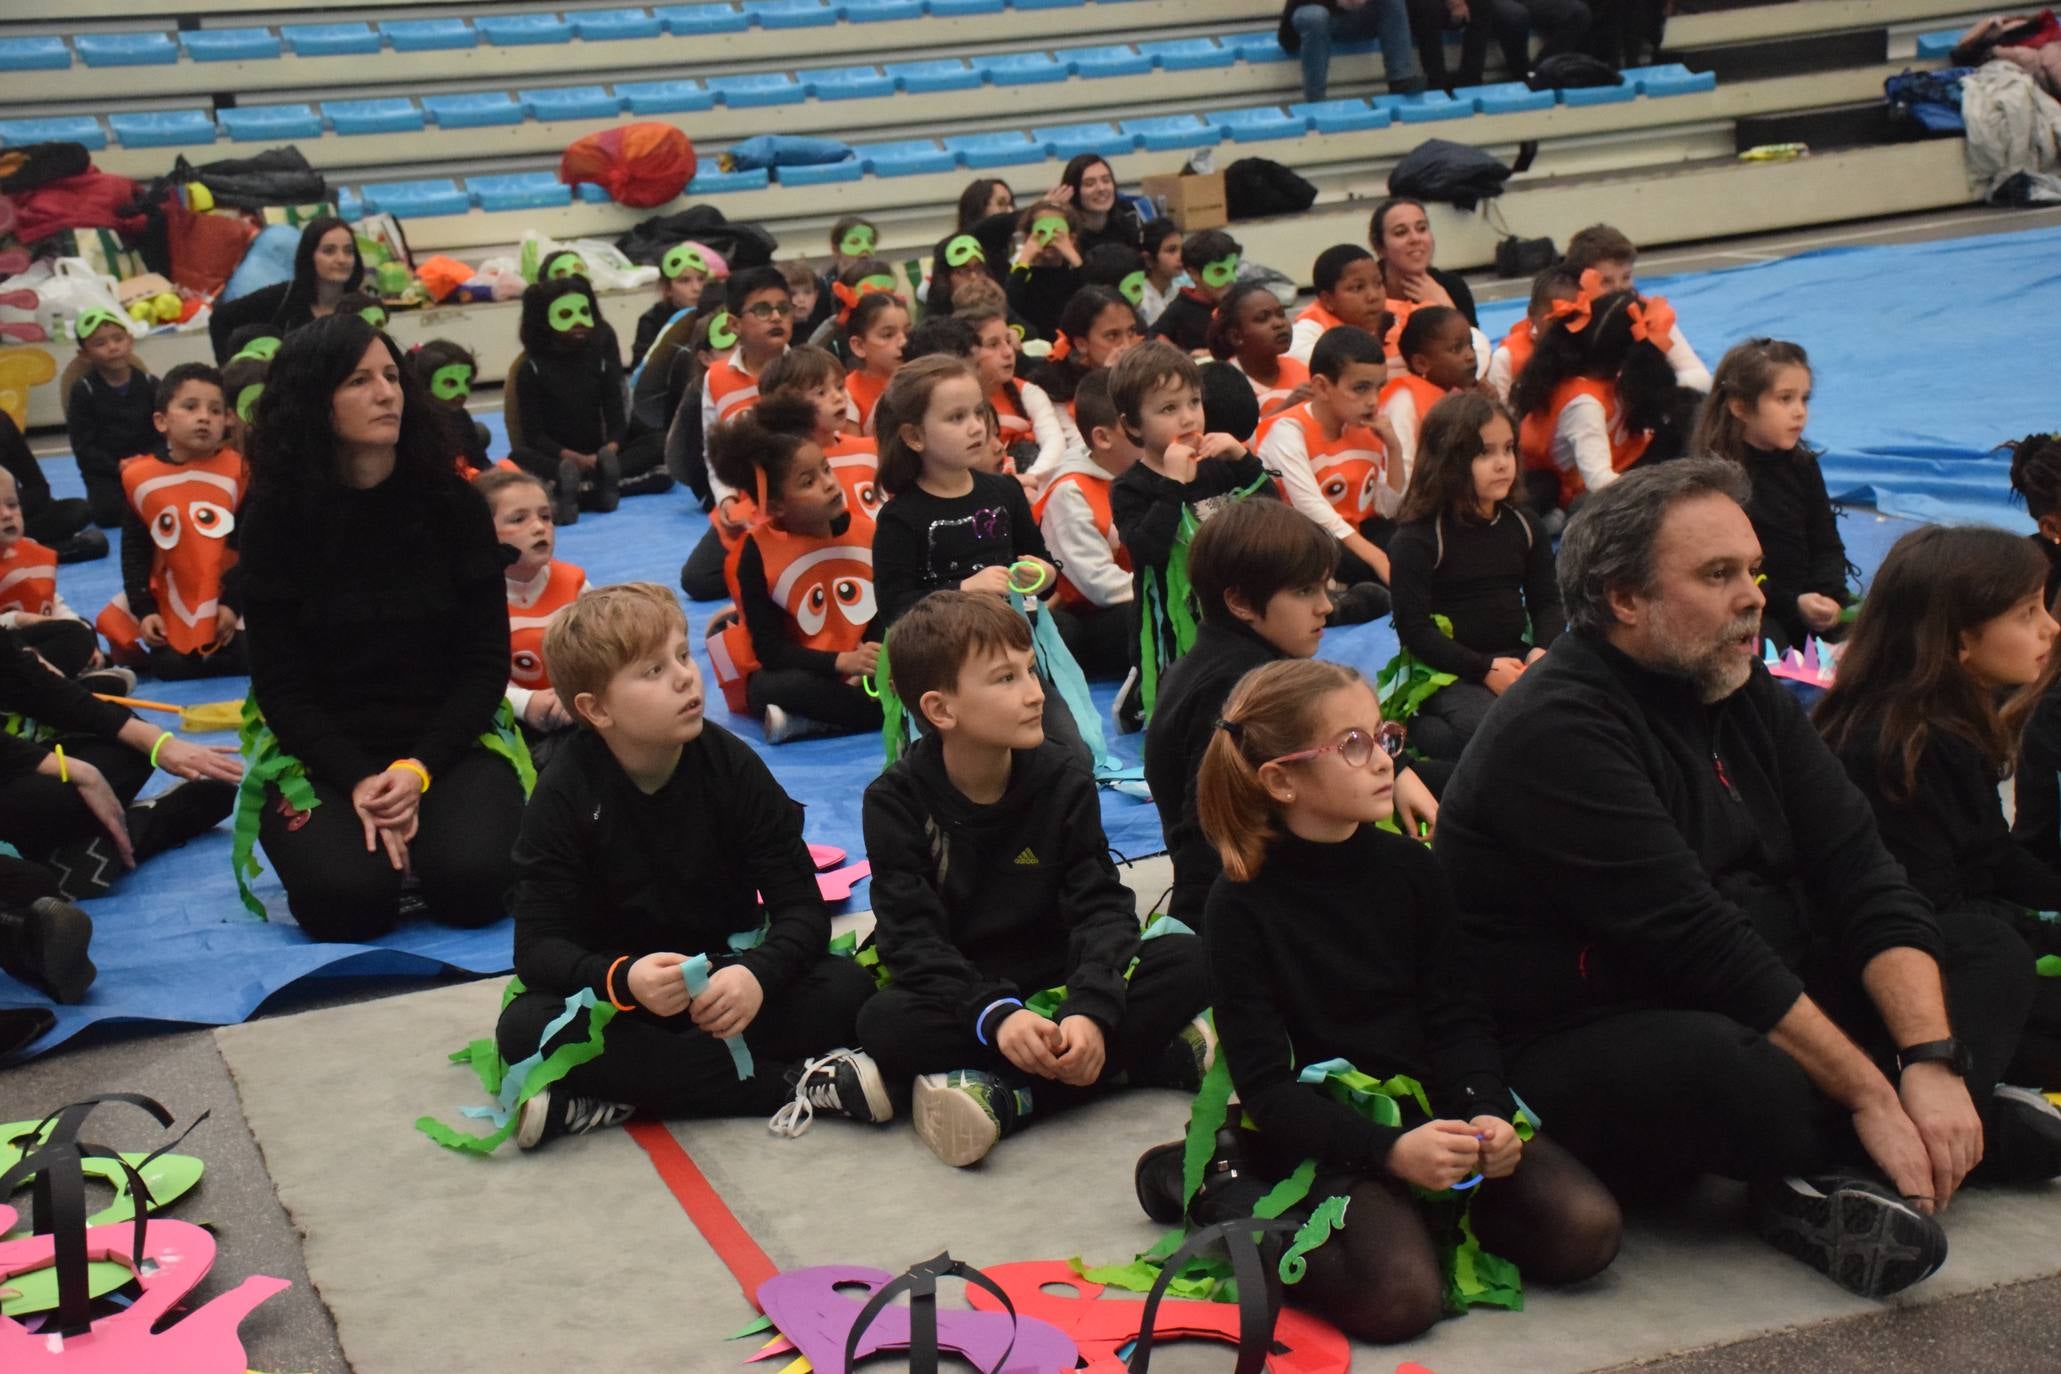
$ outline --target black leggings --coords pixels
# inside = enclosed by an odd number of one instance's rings
[[[68,844],[104,834],[104,828],[85,805],[76,786],[40,772],[18,773],[0,782],[0,840],[14,845],[27,859],[39,860]],[[145,755],[118,742],[89,736],[65,736],[53,742],[62,744],[69,758],[83,760],[98,768],[124,805],[132,801],[153,772]]]
[[[1129,669],[1137,644],[1138,636],[1131,606],[1127,604],[1104,608],[1090,607],[1078,610],[1048,609],[1064,642],[1087,678],[1091,680],[1120,680]]]
[[[382,845],[367,852],[361,822],[351,803],[350,790],[310,778],[320,805],[310,812],[296,812],[275,788],[268,788],[260,822],[259,838],[287,891],[290,909],[304,933],[314,940],[363,942],[387,934],[398,924],[403,875],[392,867]],[[440,772],[421,802],[419,831],[408,847],[411,865],[432,919],[451,926],[474,927],[492,923],[504,913],[506,894],[515,877],[511,855],[525,800],[519,779],[506,760],[477,747]]]
[[[1416,715],[1410,722],[1410,743],[1427,757],[1456,761],[1485,718],[1497,696],[1484,685],[1476,682],[1456,682],[1438,690],[1420,706]]]
[[[665,1019],[640,1010],[618,1015],[604,1030],[604,1054],[572,1070],[562,1082],[569,1093],[630,1105],[647,1114],[667,1118],[718,1117],[770,1114],[794,1095],[790,1076],[805,1060],[854,1043],[857,1014],[873,991],[872,977],[852,960],[825,954],[784,987],[770,991],[743,1037],[755,1060],[753,1077],[740,1080],[726,1044],[697,1029],[685,1012]],[[528,991],[510,1002],[499,1019],[495,1037],[502,1057],[513,1064],[535,1052],[545,1027],[565,1009],[563,996]],[[583,1010],[545,1049],[587,1037],[587,1015]]]
[[[49,501],[32,514],[25,514],[24,529],[29,538],[53,546],[63,543],[93,523],[93,509],[84,498],[64,498]]]
[[[1286,1290],[1290,1302],[1328,1320],[1356,1339],[1379,1343],[1399,1342],[1421,1334],[1444,1316],[1445,1279],[1424,1210],[1408,1186],[1390,1176],[1319,1177],[1309,1195],[1313,1203],[1346,1188],[1349,1201],[1344,1225],[1308,1256],[1304,1280]],[[1621,1230],[1620,1208],[1603,1185],[1565,1149],[1541,1136],[1526,1144],[1514,1175],[1480,1184],[1469,1217],[1482,1249],[1514,1262],[1524,1280],[1552,1285],[1579,1282],[1601,1272],[1617,1255]]]
[[[244,635],[238,633],[229,643],[210,653],[183,653],[167,645],[155,647],[142,646],[147,654],[145,672],[161,680],[172,681],[228,676],[243,676],[249,672]]]
[[[712,523],[681,567],[680,586],[691,601],[704,602],[724,600],[729,595],[724,576],[725,549]]]
[[[38,654],[64,677],[75,678],[86,670],[98,648],[98,641],[93,627],[82,621],[69,618],[52,618],[33,625],[18,628],[15,632],[21,643]]]
[[[747,701],[754,712],[763,713],[770,705],[849,734],[882,728],[881,702],[867,694],[862,687],[846,683],[842,678],[801,669],[760,669],[746,680]]]

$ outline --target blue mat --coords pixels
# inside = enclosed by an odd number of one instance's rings
[[[1903,514],[2026,523],[2006,502],[2006,466],[1984,452],[1998,439],[2056,422],[2035,412],[2038,387],[1991,376],[1985,343],[1998,332],[1993,307],[2008,298],[2029,319],[2050,318],[2061,304],[2053,263],[2061,260],[2061,232],[2045,231],[1930,245],[1838,250],[1738,270],[1649,282],[1670,295],[1691,338],[1713,366],[1728,342],[1753,333],[1777,332],[1805,343],[1819,367],[1811,437],[1829,450],[1825,467],[1837,493]],[[371,945],[319,945],[304,940],[287,916],[284,894],[268,872],[255,887],[277,919],[268,925],[250,919],[235,898],[226,829],[149,863],[92,906],[99,977],[86,1006],[56,1009],[57,1026],[27,1051],[40,1054],[99,1021],[225,1024],[245,1019],[277,992],[309,976],[427,976],[448,970],[487,974],[509,969],[511,922],[467,932],[419,922]],[[678,493],[628,501],[615,515],[588,518],[561,533],[560,555],[583,566],[597,584],[643,578],[676,587],[678,567],[707,526],[689,496]],[[879,743],[871,736],[766,747],[756,721],[728,717],[716,696],[712,716],[762,752],[787,791],[808,806],[807,835],[862,857],[860,795],[880,764]],[[1148,804],[1105,792],[1102,812],[1112,848],[1132,859],[1164,849],[1155,810]],[[1395,650],[1394,632],[1384,622],[1328,634],[1324,655],[1372,674]],[[90,618],[119,588],[118,560],[63,568],[60,584],[70,603]],[[1904,525],[1856,510],[1842,520],[1853,561],[1871,571]],[[145,683],[144,695],[181,704],[238,697],[248,685],[240,678],[177,684]],[[0,1008],[50,1005],[41,995],[0,974]],[[80,494],[76,470],[68,461],[48,464],[58,494]],[[1484,326],[1498,337],[1522,305],[1500,304],[1484,310]],[[712,607],[689,606],[690,631],[697,646]],[[1141,737],[1111,737],[1125,762],[1137,762]],[[1114,688],[1102,684],[1095,696],[1106,717]],[[499,414],[485,414],[500,452]],[[867,905],[862,885],[851,906]]]
[[[1992,451],[2004,440],[2061,427],[2052,374],[2034,341],[2061,309],[2061,229],[2044,229],[1918,244],[1827,249],[1717,272],[1641,279],[1642,288],[1665,294],[1676,308],[1680,327],[1713,370],[1729,345],[1750,337],[1771,335],[1803,344],[1815,364],[1814,395],[1807,438],[1826,451],[1822,463],[1834,499],[1872,504],[1884,512],[1919,520],[1979,521],[2030,532],[2033,523],[2010,501],[2008,456]],[[1520,300],[1483,307],[1482,328],[1498,339],[1524,309]]]

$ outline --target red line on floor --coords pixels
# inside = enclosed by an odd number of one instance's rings
[[[781,1271],[745,1229],[665,1124],[654,1121],[634,1121],[627,1128],[629,1135],[646,1151],[660,1177],[717,1256],[738,1281],[748,1302],[758,1309],[756,1294],[760,1285]]]

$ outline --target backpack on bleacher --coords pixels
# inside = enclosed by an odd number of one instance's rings
[[[1526,84],[1533,90],[1563,89],[1614,86],[1624,84],[1621,74],[1608,63],[1584,53],[1564,53],[1544,58],[1526,79]]]
[[[1417,145],[1392,170],[1387,181],[1390,194],[1432,202],[1452,203],[1463,210],[1472,210],[1478,202],[1500,196],[1513,170],[1480,149],[1434,137]]]

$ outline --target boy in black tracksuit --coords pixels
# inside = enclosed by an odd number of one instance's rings
[[[1213,1034],[1199,1018],[1208,1000],[1200,940],[1182,933],[1141,940],[1133,899],[1110,861],[1093,777],[1063,747],[1044,740],[1028,625],[996,598],[944,590],[922,600],[896,624],[892,642],[893,686],[927,731],[912,749],[868,787],[863,808],[881,964],[892,980],[861,1012],[859,1035],[891,1083],[915,1078],[913,1113],[918,1134],[943,1161],[960,1167],[978,1161],[1031,1110],[1124,1079],[1193,1089],[1213,1054]]]

